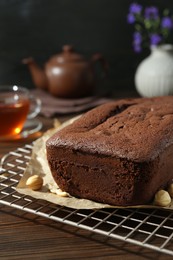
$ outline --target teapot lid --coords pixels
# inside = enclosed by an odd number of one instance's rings
[[[53,61],[53,60],[59,63],[60,63],[70,62],[81,61],[85,59],[79,54],[75,52],[73,46],[69,45],[64,45],[61,53],[57,55],[53,56],[51,60]]]

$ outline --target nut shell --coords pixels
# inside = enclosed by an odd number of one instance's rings
[[[37,175],[32,175],[34,176],[29,177],[26,182],[26,186],[31,189],[34,190],[38,190],[42,188],[43,184],[43,178]]]
[[[164,190],[159,190],[155,195],[154,204],[158,206],[164,207],[168,206],[171,202],[171,198],[168,192]]]
[[[172,199],[173,197],[173,183],[171,183],[168,188],[168,192]]]

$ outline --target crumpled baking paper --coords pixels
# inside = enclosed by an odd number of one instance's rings
[[[49,130],[41,137],[34,142],[31,158],[22,177],[17,186],[16,189],[19,193],[31,196],[33,198],[45,200],[58,205],[63,206],[69,207],[75,209],[90,209],[113,208],[126,208],[124,207],[114,206],[106,204],[100,203],[85,199],[81,199],[73,197],[67,194],[67,196],[60,196],[55,193],[59,189],[52,176],[49,167],[47,160],[46,153],[46,148],[45,146],[46,140],[56,132],[66,126],[70,124],[79,117],[79,116],[67,121],[61,125],[59,121],[56,120],[55,127]],[[27,188],[26,183],[27,179],[33,175],[40,175],[43,179],[43,185],[42,189],[38,191],[34,191],[29,188]],[[149,205],[142,205],[127,207],[130,208],[162,208],[151,204]],[[173,209],[173,199],[171,204],[163,209]]]

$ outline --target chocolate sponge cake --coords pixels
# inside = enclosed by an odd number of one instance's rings
[[[154,195],[160,188],[164,188],[173,179],[173,97],[167,97],[127,99],[107,103],[91,110],[82,116],[72,124],[59,131],[48,140],[46,144],[47,152],[47,157],[54,179],[61,189],[76,197],[89,199],[99,202],[122,206],[141,204],[145,204],[151,202]]]

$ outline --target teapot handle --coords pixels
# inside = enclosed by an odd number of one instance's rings
[[[95,53],[95,55],[94,53],[91,59],[93,63],[100,62],[101,66],[103,70],[103,78],[107,77],[108,73],[109,65],[107,61],[103,56],[103,55],[99,53]]]

